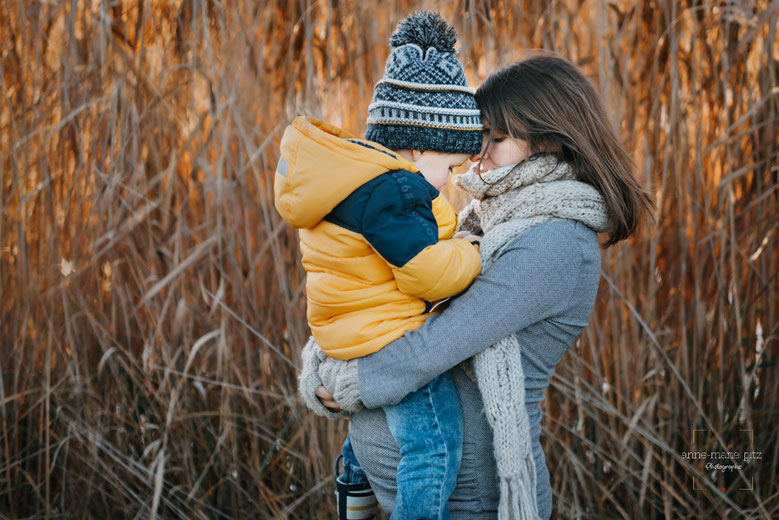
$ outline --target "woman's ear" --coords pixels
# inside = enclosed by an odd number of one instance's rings
[[[419,150],[413,149],[411,151],[412,157],[412,161],[414,162],[418,161],[421,156],[423,152]]]

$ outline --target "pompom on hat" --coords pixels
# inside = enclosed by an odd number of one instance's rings
[[[407,149],[428,150],[449,153],[464,153],[473,154],[481,152],[482,136],[481,117],[461,64],[455,56],[456,31],[437,14],[430,11],[417,11],[401,21],[389,41],[392,50],[386,62],[384,76],[375,86],[367,120],[368,127],[365,138],[391,149]]]

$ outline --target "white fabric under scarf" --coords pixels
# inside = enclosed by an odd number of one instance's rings
[[[518,236],[536,225],[553,220],[564,219],[579,221],[597,232],[609,230],[610,223],[602,196],[591,185],[575,180],[571,166],[548,154],[537,154],[518,164],[483,173],[481,179],[474,170],[455,178],[454,184],[469,193],[474,199],[460,214],[460,229],[476,234],[484,234],[480,247],[483,270],[487,270],[498,257],[503,248]],[[525,405],[524,374],[521,359],[521,346],[513,333],[473,357],[472,362],[476,380],[482,396],[487,417],[493,431],[493,441],[500,487],[499,520],[534,520],[538,518],[536,494],[536,470],[532,451],[529,421]]]

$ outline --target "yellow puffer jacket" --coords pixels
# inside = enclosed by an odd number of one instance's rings
[[[347,132],[319,120],[298,117],[285,130],[281,143],[281,157],[274,181],[274,205],[287,223],[299,229],[303,265],[307,273],[307,317],[314,338],[328,356],[344,360],[368,355],[419,326],[429,317],[430,302],[461,293],[481,271],[478,248],[468,241],[451,238],[457,228],[457,214],[445,198],[424,179],[413,164],[394,152],[375,143],[358,139]]]

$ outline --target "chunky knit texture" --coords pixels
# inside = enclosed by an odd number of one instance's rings
[[[461,213],[461,229],[476,233],[484,233],[480,250],[484,270],[488,269],[500,254],[502,248],[523,232],[540,223],[558,219],[578,220],[598,232],[607,231],[609,224],[606,207],[600,194],[591,186],[575,180],[570,166],[548,154],[534,156],[520,164],[491,171],[480,177],[473,170],[455,179],[454,183],[475,198]],[[536,470],[532,452],[529,421],[525,405],[524,376],[521,359],[521,347],[516,337],[512,334],[472,358],[475,377],[482,395],[488,421],[493,429],[493,441],[501,494],[499,509],[499,519],[533,520],[538,517],[536,498]]]
[[[342,362],[329,358],[318,367],[318,373],[320,380],[324,386],[330,390],[334,398],[341,407],[343,414],[350,414],[356,412],[365,408],[363,403],[359,395],[359,383],[357,359]],[[311,339],[309,343],[314,343]],[[321,350],[317,346],[316,350]]]
[[[316,343],[312,335],[302,350],[303,363],[298,382],[298,390],[303,400],[312,411],[324,417],[335,418],[342,416],[348,416],[365,408],[360,396],[359,384],[358,359],[343,361],[328,357]],[[323,406],[315,394],[316,389],[321,386],[327,388],[341,408],[341,412],[333,412]]]
[[[449,153],[477,153],[481,150],[482,128],[480,116],[472,91],[468,84],[463,68],[455,54],[456,32],[440,16],[430,11],[417,11],[401,22],[389,41],[392,49],[386,62],[384,76],[375,86],[367,120],[368,127],[365,138],[391,149],[407,149],[428,150]]]
[[[326,359],[326,355],[316,344],[312,336],[302,350],[302,367],[298,379],[298,386],[301,397],[309,409],[321,416],[333,419],[349,413],[345,412],[333,412],[323,406],[315,394],[316,389],[323,384],[319,374],[319,369],[321,362]]]

